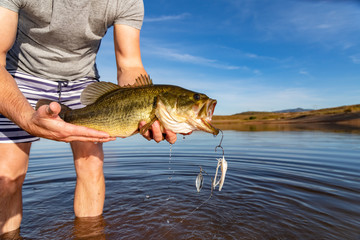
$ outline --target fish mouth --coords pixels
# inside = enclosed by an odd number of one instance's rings
[[[212,118],[217,101],[213,99],[208,99],[199,104],[196,104],[191,107],[192,108],[185,111],[178,110],[178,114],[171,109],[169,110],[161,100],[157,102],[157,107],[155,113],[160,122],[165,128],[170,130],[176,133],[180,133],[184,134],[189,133],[195,130],[199,130],[218,135],[219,130],[211,124]]]
[[[215,128],[211,123],[212,118],[215,108],[217,101],[213,99],[208,99],[203,105],[200,109],[197,115],[197,127],[206,132],[213,133],[211,134],[218,135],[219,131],[219,129]]]

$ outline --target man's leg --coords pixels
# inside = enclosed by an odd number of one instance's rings
[[[103,171],[103,164],[104,156],[101,142],[97,144],[89,142],[72,142],[71,145],[74,157],[74,161],[77,177],[74,199],[74,212],[77,217],[90,217],[102,215],[105,195],[105,183]]]
[[[31,143],[20,143],[16,144],[10,143],[2,143],[0,146],[0,234],[18,229],[20,225],[22,217],[22,187],[28,167],[28,162]]]

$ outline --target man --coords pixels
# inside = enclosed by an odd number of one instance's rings
[[[143,17],[143,0],[112,0],[104,1],[74,0],[64,1],[42,0],[0,0],[0,143],[0,234],[18,229],[22,218],[22,199],[21,190],[27,169],[31,142],[41,137],[59,141],[71,142],[77,178],[74,200],[74,212],[77,217],[88,217],[102,215],[105,192],[103,169],[103,154],[102,143],[113,140],[107,133],[66,123],[59,118],[60,105],[54,102],[35,111],[29,102],[33,104],[40,98],[48,97],[75,108],[82,107],[79,101],[80,92],[89,84],[99,78],[96,67],[95,58],[102,38],[109,27],[113,25],[116,62],[117,62],[118,85],[132,84],[139,75],[146,73],[141,61],[139,42],[139,38]],[[152,124],[152,130],[145,133],[143,137],[160,142],[165,134],[167,142],[173,143],[176,141],[176,134],[170,131],[161,132],[159,122]],[[140,127],[145,123],[139,123]]]

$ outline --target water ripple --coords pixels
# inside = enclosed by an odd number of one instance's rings
[[[21,233],[27,239],[80,239],[88,234],[96,239],[308,239],[360,239],[360,160],[360,135],[335,133],[307,132],[242,132],[226,131],[223,145],[229,166],[223,190],[214,192],[211,198],[211,177],[214,176],[217,160],[222,154],[213,150],[220,140],[205,134],[193,134],[173,145],[170,160],[170,146],[164,142],[159,144],[148,142],[137,136],[105,144],[105,159],[104,168],[107,190],[103,217],[96,220],[81,221],[74,219],[72,209],[73,191],[75,184],[75,172],[73,167],[71,151],[68,145],[45,141],[41,144],[35,144],[31,156],[28,173],[24,187],[24,218]],[[200,193],[196,193],[195,180],[201,165],[208,175],[204,174],[204,186]],[[88,230],[85,235],[83,229],[94,229],[92,236]]]

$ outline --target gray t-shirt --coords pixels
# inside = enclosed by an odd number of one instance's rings
[[[85,77],[95,78],[99,78],[95,62],[100,43],[108,28],[114,24],[121,24],[128,25],[135,28],[140,29],[142,25],[144,13],[143,0],[109,0],[105,1],[97,0],[0,0],[0,6],[19,13],[19,19],[16,39],[13,46],[7,55],[6,68],[10,71],[18,71],[55,81],[68,80],[74,80]]]

